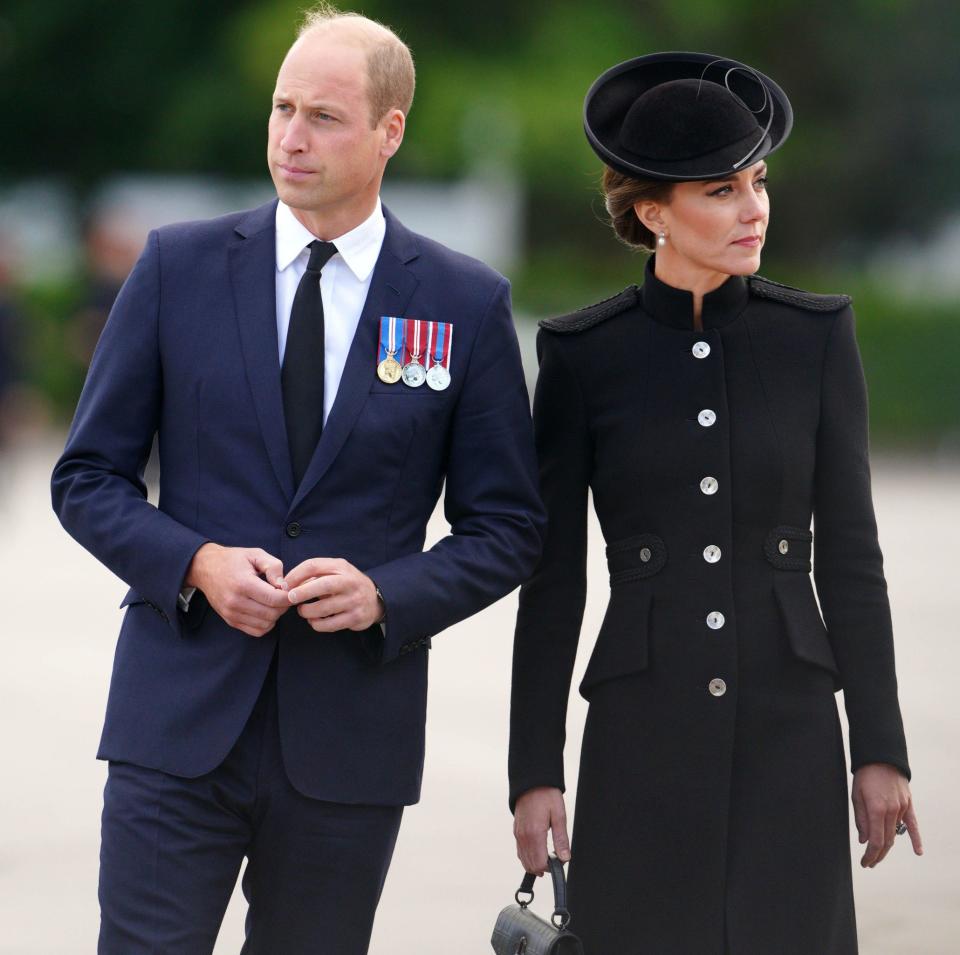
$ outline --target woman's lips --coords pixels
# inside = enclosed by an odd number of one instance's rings
[[[751,248],[759,246],[761,243],[761,237],[756,235],[745,237],[739,240],[735,240],[734,244],[740,245],[744,247]]]

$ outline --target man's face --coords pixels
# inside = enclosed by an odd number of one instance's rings
[[[377,195],[386,161],[398,146],[390,141],[385,120],[372,128],[367,86],[366,52],[357,42],[347,42],[331,27],[305,36],[294,44],[280,68],[268,128],[268,164],[279,198],[295,210],[334,216],[369,207]]]

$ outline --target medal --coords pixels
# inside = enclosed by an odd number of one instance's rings
[[[415,388],[423,385],[427,377],[426,370],[420,361],[421,355],[421,334],[422,322],[418,320],[407,320],[405,324],[405,341],[409,343],[410,361],[403,366],[402,375],[404,384]]]
[[[402,370],[400,363],[394,358],[397,352],[396,335],[396,328],[397,318],[384,316],[381,320],[381,329],[380,346],[381,352],[385,350],[386,357],[378,363],[377,372],[379,379],[387,384],[394,384],[401,378]]]
[[[428,346],[427,350],[430,366],[426,375],[426,380],[429,387],[436,391],[442,391],[449,387],[451,380],[448,368],[450,358],[452,338],[452,325],[448,323],[436,322],[431,322],[429,326]]]

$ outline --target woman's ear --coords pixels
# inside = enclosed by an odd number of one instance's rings
[[[647,199],[635,203],[633,207],[640,223],[656,235],[664,231],[665,225],[660,204],[652,200]]]

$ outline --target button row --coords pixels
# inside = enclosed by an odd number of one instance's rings
[[[700,481],[700,489],[702,493],[709,496],[715,494],[719,488],[719,483],[715,477],[707,476]],[[720,611],[712,611],[707,615],[706,620],[708,627],[713,630],[720,630],[725,624],[725,617]],[[711,427],[716,423],[717,415],[712,409],[704,409],[699,412],[697,419],[700,425],[705,428]],[[726,692],[727,686],[724,680],[720,678],[713,678],[708,685],[708,691],[715,697],[722,697]],[[709,343],[702,341],[697,341],[692,348],[692,355],[698,359],[704,359],[709,356],[711,349]],[[709,563],[715,563],[721,559],[721,549],[715,545],[708,545],[703,552],[704,560]],[[781,546],[786,543],[782,541]],[[781,549],[781,553],[786,552]]]

